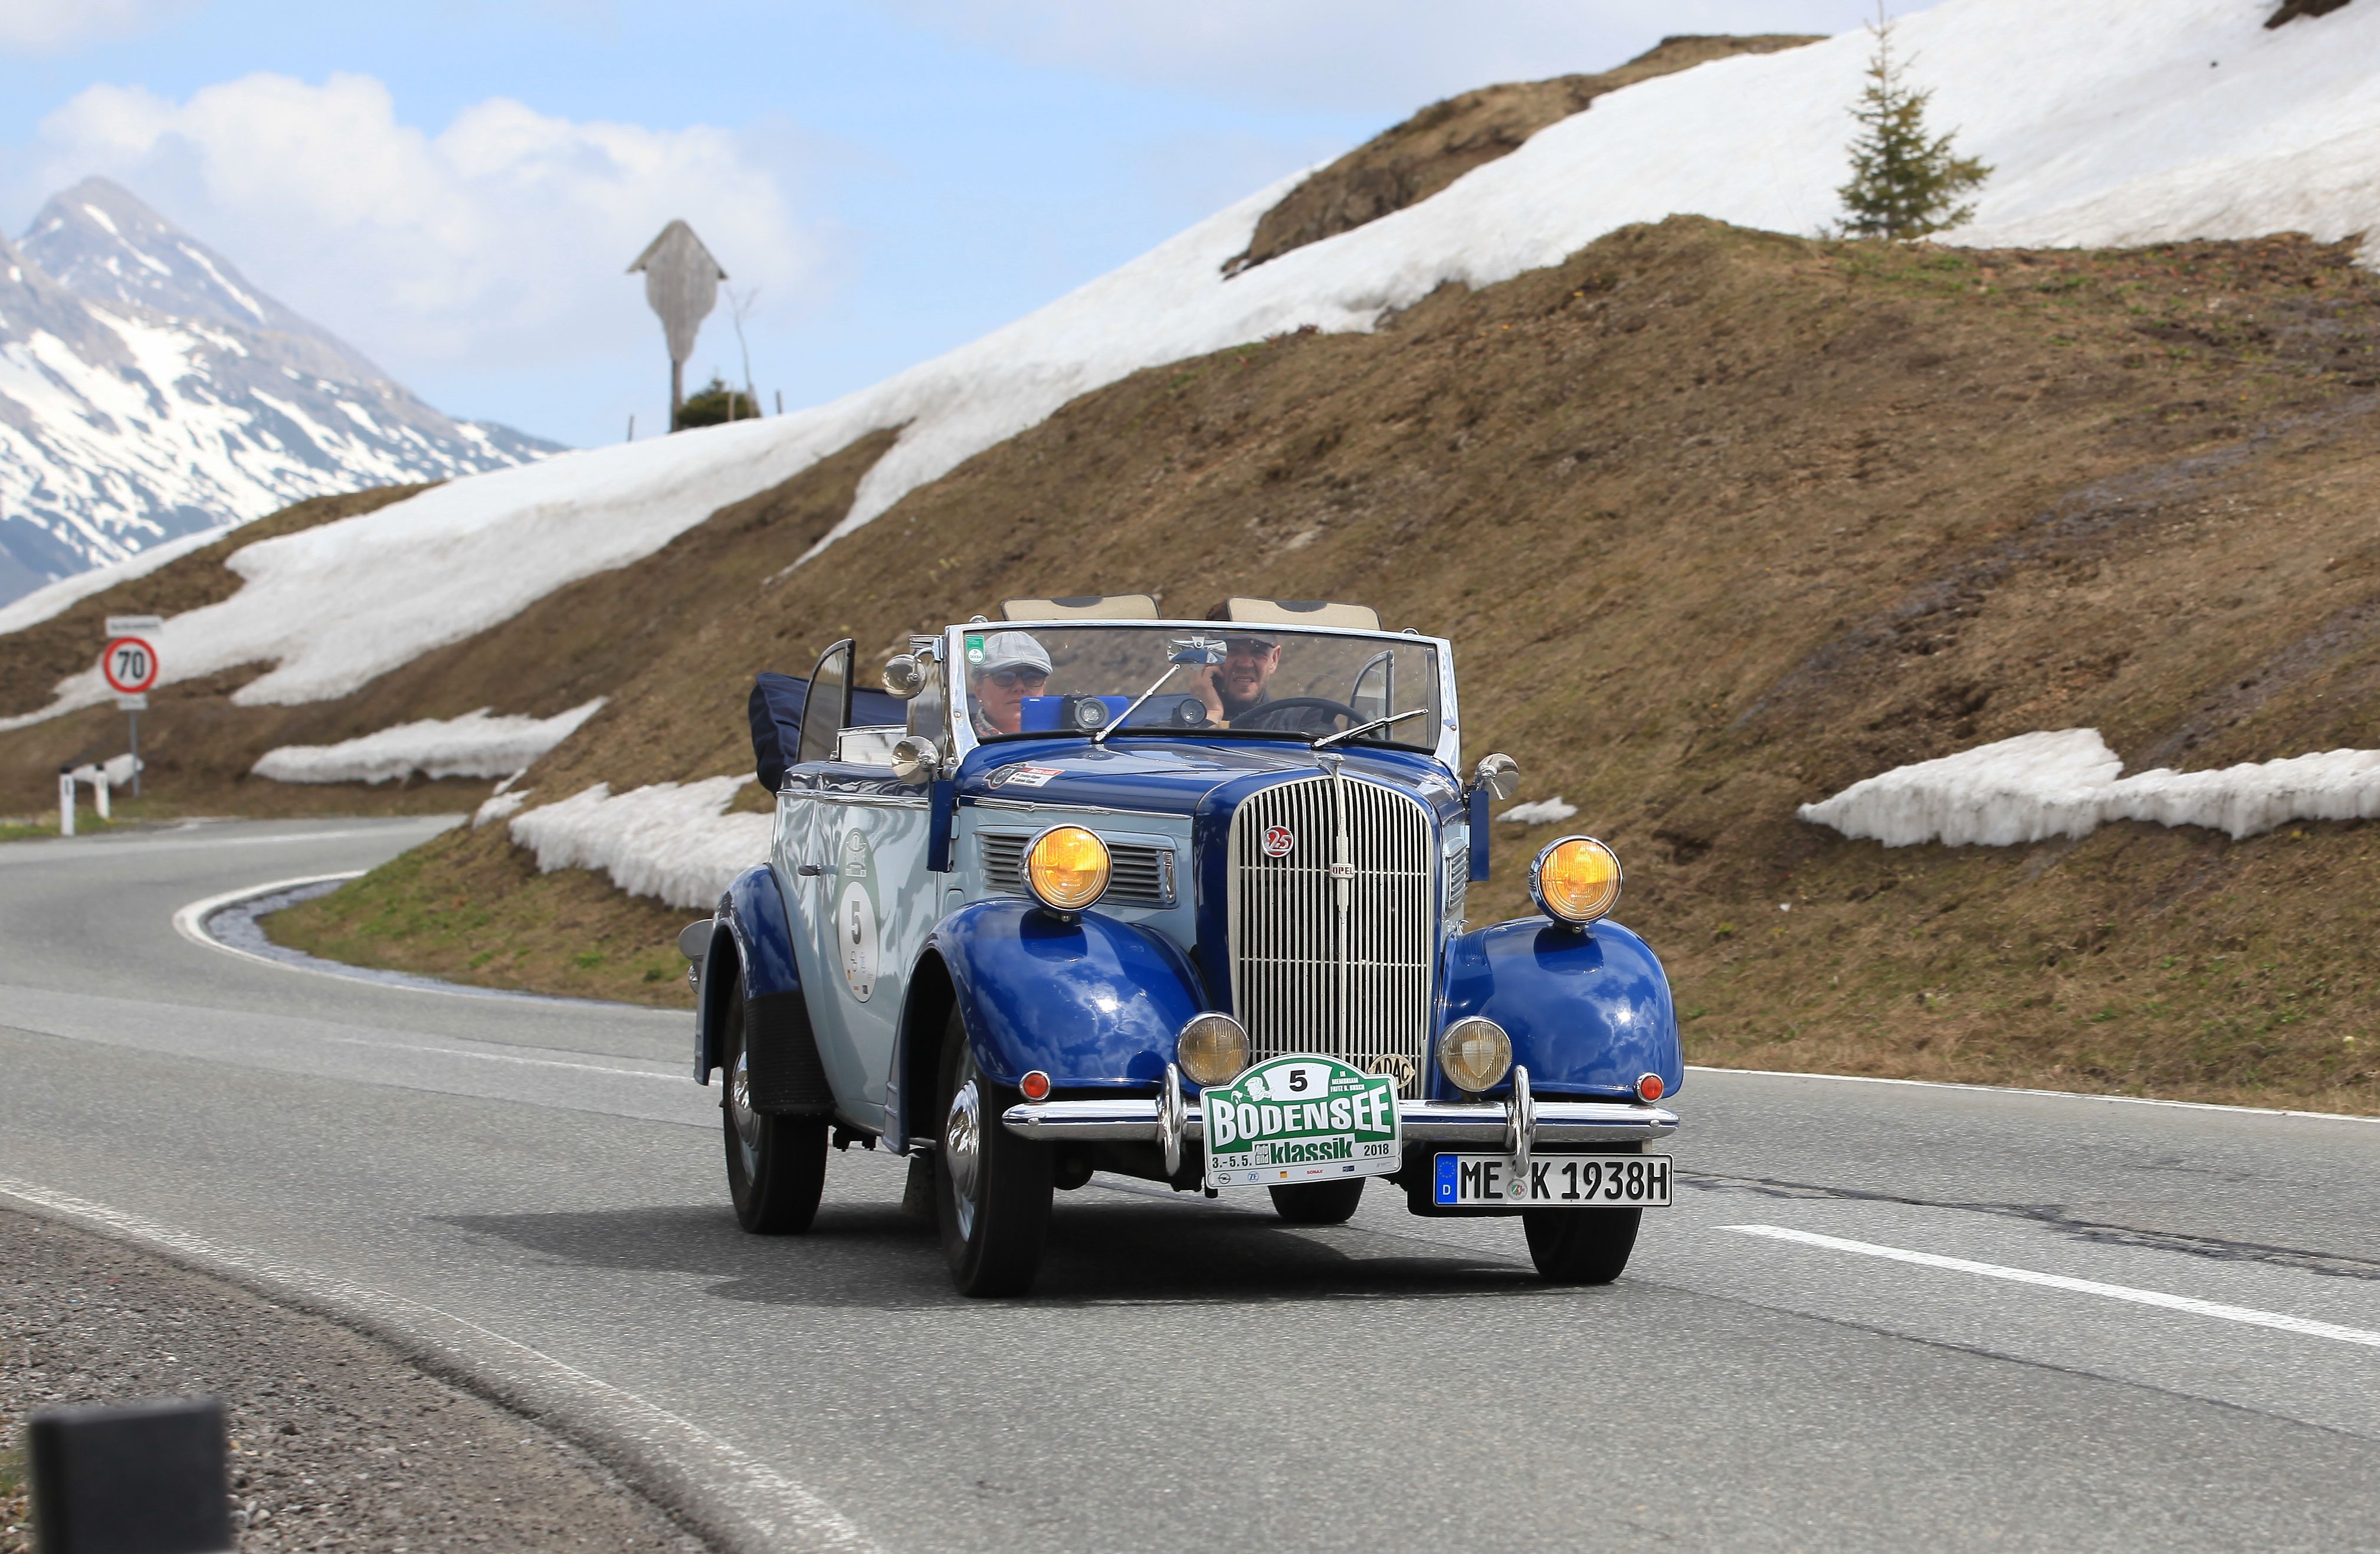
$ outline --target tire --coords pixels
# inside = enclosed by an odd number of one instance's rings
[[[1337,1225],[1351,1218],[1359,1206],[1368,1178],[1357,1177],[1352,1179],[1272,1187],[1269,1189],[1276,1212],[1287,1222],[1304,1225]]]
[[[751,1110],[749,1071],[745,1038],[744,988],[740,967],[727,1013],[722,1050],[722,1133],[730,1193],[741,1228],[755,1234],[799,1234],[810,1229],[821,1197],[827,1161],[829,1122],[824,1118],[773,1116]]]
[[[1628,1264],[1639,1229],[1643,1209],[1599,1208],[1596,1209],[1524,1209],[1521,1216],[1530,1254],[1540,1277],[1550,1283],[1597,1285],[1607,1284],[1618,1279]]]
[[[940,1117],[935,1180],[937,1214],[945,1257],[953,1284],[963,1295],[980,1298],[1022,1295],[1033,1285],[1042,1259],[1053,1196],[1052,1149],[1011,1134],[999,1121],[1001,1113],[1021,1098],[989,1082],[975,1062],[961,1013],[953,1009],[946,1028],[941,1059]]]

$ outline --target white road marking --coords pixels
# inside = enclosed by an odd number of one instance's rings
[[[649,1070],[464,1050],[457,1048],[345,1037],[323,1037],[317,1038],[326,1043],[364,1047],[371,1050],[445,1056],[480,1061],[587,1072],[666,1081],[674,1084],[684,1084],[688,1076],[681,1070]]]
[[[1722,1067],[1690,1063],[1686,1072],[1881,1086],[1896,1086],[2136,1106],[2190,1110],[2264,1117],[2342,1121],[2380,1126],[2380,1117],[2221,1103],[2196,1102],[2143,1097],[1864,1075]]]
[[[675,1018],[681,1012],[641,1008],[608,1001],[579,999],[450,983],[435,977],[402,973],[384,973],[318,960],[285,960],[265,955],[225,942],[207,930],[207,919],[220,910],[243,902],[327,880],[346,880],[361,877],[363,869],[319,874],[247,886],[192,902],[176,911],[172,920],[176,933],[192,943],[277,970],[299,972],[381,988],[455,996],[569,1006],[597,1005],[608,1011]]]
[[[1920,1266],[2082,1293],[2380,1349],[2380,1332],[2357,1328],[2158,1292],[1931,1254],[1766,1224],[1719,1225],[1721,1230]]]
[[[468,1373],[486,1396],[549,1425],[577,1425],[575,1434],[601,1458],[629,1457],[648,1490],[693,1500],[710,1513],[707,1529],[734,1549],[758,1554],[791,1548],[880,1554],[879,1546],[819,1496],[702,1427],[532,1347],[440,1307],[227,1247],[121,1210],[22,1182],[0,1177],[0,1196],[45,1214],[151,1250],[306,1309],[328,1314],[412,1352],[407,1357]]]
[[[99,836],[37,843],[0,851],[0,863],[33,864],[47,860],[55,861],[61,854],[137,848],[144,853],[173,852],[335,840],[384,835],[395,827],[218,837],[188,841],[152,840],[140,835]],[[445,830],[460,823],[460,816],[452,819]]]

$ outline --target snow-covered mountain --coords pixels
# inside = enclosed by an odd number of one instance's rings
[[[455,421],[419,400],[351,347],[250,285],[229,261],[155,213],[122,188],[92,177],[51,199],[16,247],[0,238],[0,602],[94,566],[121,561],[177,537],[253,518],[307,496],[476,473],[537,460],[557,448],[504,427]]]

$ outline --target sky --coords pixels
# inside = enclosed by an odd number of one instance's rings
[[[1223,205],[1338,154],[1431,101],[1477,85],[1609,67],[1672,32],[1845,31],[1874,14],[1873,0],[713,0],[698,6],[605,0],[0,0],[0,232],[20,236],[45,198],[90,175],[111,176],[442,409],[582,447],[657,430],[667,419],[667,352],[628,263],[670,218],[687,219],[731,275],[688,366],[689,381],[751,376],[764,409],[822,403],[978,337],[1112,268]]]

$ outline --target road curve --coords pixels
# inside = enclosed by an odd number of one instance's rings
[[[370,867],[433,829],[409,821],[227,823],[0,848],[0,1202],[77,1217],[342,1315],[588,1441],[727,1546],[938,1550],[1290,1544],[1324,1548],[2333,1548],[2380,1544],[2380,1123],[1696,1070],[1680,1099],[1680,1207],[1651,1217],[1628,1277],[1602,1291],[1539,1286],[1509,1222],[1415,1220],[1384,1190],[1346,1228],[1293,1230],[1248,1203],[1206,1203],[1108,1177],[1061,1199],[1040,1292],[1026,1303],[969,1303],[949,1292],[931,1232],[899,1214],[900,1162],[856,1149],[834,1159],[816,1233],[795,1241],[742,1236],[725,1203],[712,1091],[686,1080],[686,1017],[558,1002],[459,998],[315,976],[215,953],[174,931],[178,907],[243,885]]]

